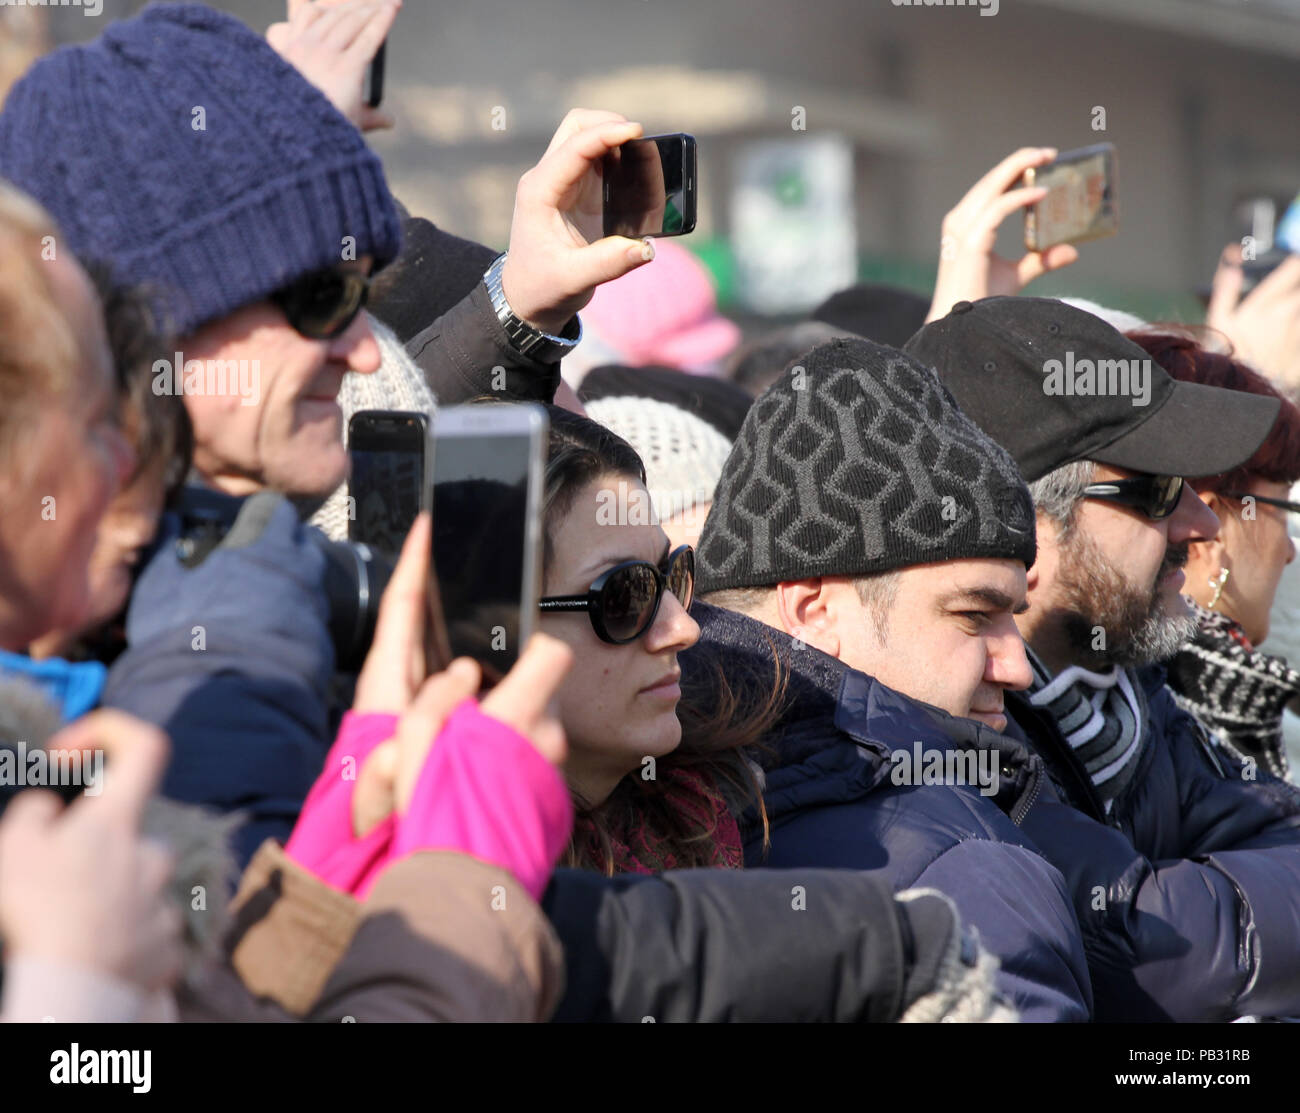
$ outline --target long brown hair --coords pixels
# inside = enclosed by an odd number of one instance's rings
[[[605,801],[593,807],[574,794],[577,816],[595,831],[594,843],[572,838],[563,858],[564,864],[614,874],[616,867],[613,840],[639,825],[651,832],[680,868],[716,865],[717,822],[704,822],[679,805],[671,772],[689,771],[722,797],[733,816],[755,804],[762,819],[765,844],[767,827],[759,777],[743,751],[759,744],[779,716],[785,687],[778,667],[775,682],[735,684],[720,660],[710,658],[699,671],[701,680],[688,686],[676,712],[683,728],[680,745],[657,762],[657,777],[645,781],[634,771],[623,778]],[[551,405],[550,439],[544,487],[544,569],[549,573],[554,551],[553,535],[579,491],[594,480],[609,476],[645,482],[644,466],[637,452],[623,438],[588,418]]]

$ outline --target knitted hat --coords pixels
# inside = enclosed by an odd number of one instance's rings
[[[1011,458],[965,416],[933,373],[897,350],[858,339],[844,339],[815,347],[799,366],[792,367],[755,402],[724,467],[696,557],[700,593],[828,575],[856,576],[959,558],[1006,558],[1032,565],[1036,554],[1034,506]]]
[[[651,500],[660,519],[667,520],[711,499],[731,447],[729,441],[711,425],[672,404],[648,398],[623,396],[598,399],[585,404],[587,416],[610,429],[632,445],[644,463]]]
[[[879,343],[901,348],[925,322],[931,299],[901,287],[878,284],[860,283],[833,294],[809,314],[811,319],[823,322]]]
[[[647,366],[602,365],[594,368],[583,378],[578,397],[584,403],[603,398],[635,396],[666,402],[702,419],[719,432],[730,445],[737,436],[753,400],[746,391],[730,381],[689,374],[674,368]]]
[[[301,275],[370,253],[380,267],[398,253],[401,226],[379,162],[350,122],[257,34],[232,17],[201,5],[153,5],[133,19],[114,23],[89,45],[67,46],[38,61],[10,93],[0,114],[0,169],[48,208],[63,228],[73,253],[112,265],[118,282],[148,286],[163,320],[180,336],[262,298]]]

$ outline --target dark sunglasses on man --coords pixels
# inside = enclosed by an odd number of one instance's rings
[[[683,608],[689,608],[693,594],[695,566],[692,546],[683,545],[669,553],[660,567],[649,561],[627,561],[614,566],[597,578],[585,595],[548,597],[540,600],[540,609],[546,612],[570,612],[587,611],[594,631],[601,640],[614,645],[628,644],[643,635],[655,622],[665,589],[671,591]]]
[[[1173,514],[1181,498],[1185,480],[1180,476],[1142,475],[1134,478],[1110,480],[1089,485],[1083,492],[1083,497],[1112,502],[1136,509],[1152,520],[1161,520]]]
[[[346,330],[366,304],[370,281],[367,275],[355,269],[335,268],[309,273],[270,295],[270,300],[281,309],[292,327],[307,339],[325,340],[336,338]]]

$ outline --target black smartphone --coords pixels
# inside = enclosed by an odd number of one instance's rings
[[[609,152],[602,161],[603,205],[603,234],[638,238],[646,236],[667,237],[687,234],[695,230],[697,215],[696,139],[689,134],[677,133],[629,141]]]
[[[549,422],[544,408],[535,404],[474,404],[442,409],[436,415],[433,442],[433,569],[451,656],[471,656],[482,665],[485,685],[495,684],[509,671],[536,624],[540,588],[541,496]]]
[[[427,504],[430,474],[429,418],[421,412],[368,410],[355,413],[348,424],[348,447],[350,462],[349,489],[349,540],[364,543],[394,561],[417,515]]]
[[[381,104],[383,98],[387,39],[380,45],[370,64],[367,73],[364,95],[366,103],[369,107],[376,108]]]

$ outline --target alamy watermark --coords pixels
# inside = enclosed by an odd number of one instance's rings
[[[1000,0],[892,0],[893,6],[900,7],[977,7],[981,9],[980,16],[995,16],[999,10]]]
[[[48,751],[42,746],[30,746],[23,740],[11,746],[0,747],[0,786],[21,788],[28,787],[49,788],[71,786],[81,786],[86,796],[99,796],[103,789],[104,767],[104,752],[100,750],[67,749]]]
[[[83,15],[90,17],[96,17],[103,13],[103,0],[46,0],[0,0],[0,7],[83,7]]]
[[[1000,784],[998,754],[992,750],[975,750],[931,749],[916,740],[911,751],[900,749],[890,753],[891,780],[894,785],[952,785],[977,787],[981,795],[992,796],[997,794]]]
[[[1076,359],[1073,351],[1066,351],[1064,361],[1055,359],[1045,361],[1043,365],[1043,388],[1045,395],[1053,396],[1129,397],[1133,406],[1147,406],[1151,398],[1151,359]]]
[[[232,359],[185,360],[182,352],[176,352],[172,360],[161,359],[154,361],[152,389],[156,396],[239,396],[241,406],[256,406],[260,400],[260,360]]]

